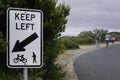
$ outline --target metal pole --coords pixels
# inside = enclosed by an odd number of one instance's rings
[[[25,68],[23,70],[23,80],[28,80],[28,70],[29,69]]]

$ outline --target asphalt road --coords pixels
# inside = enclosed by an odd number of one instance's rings
[[[80,56],[75,60],[74,64],[75,70],[79,79],[80,80],[120,80],[120,44],[115,44],[108,47],[105,47],[93,50],[94,51],[87,52],[87,53]]]

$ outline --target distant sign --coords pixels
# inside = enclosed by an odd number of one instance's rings
[[[28,9],[18,8],[9,8],[7,11],[7,39],[9,43],[7,51],[7,61],[8,67],[13,68],[26,68],[24,67],[31,68],[38,68],[42,66],[43,62],[43,58],[42,51],[43,47],[42,43],[43,35],[43,14],[41,10]]]

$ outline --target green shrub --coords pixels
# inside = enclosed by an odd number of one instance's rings
[[[80,40],[79,38],[80,44],[84,45],[85,44],[93,44],[95,41],[91,38],[86,38],[88,37],[84,38],[80,38]]]
[[[79,48],[79,44],[72,38],[74,37],[62,37],[61,40],[66,48],[69,49],[78,49]]]
[[[7,43],[3,37],[3,35],[0,31],[0,52],[1,52],[5,51]]]
[[[2,80],[21,80],[22,79],[22,75],[19,75],[19,74],[15,76],[16,75],[12,75],[3,73],[2,74],[0,77]],[[6,76],[7,76],[7,77],[6,78]]]
[[[67,40],[63,42],[65,43],[64,44],[67,49],[75,49],[79,48],[79,45],[73,41],[71,40]]]

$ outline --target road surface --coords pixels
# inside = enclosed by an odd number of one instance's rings
[[[111,45],[109,47],[105,47],[93,50],[94,51],[87,52],[87,53],[80,56],[74,61],[74,64],[75,70],[79,79],[80,80],[120,80],[120,44],[115,44]]]

